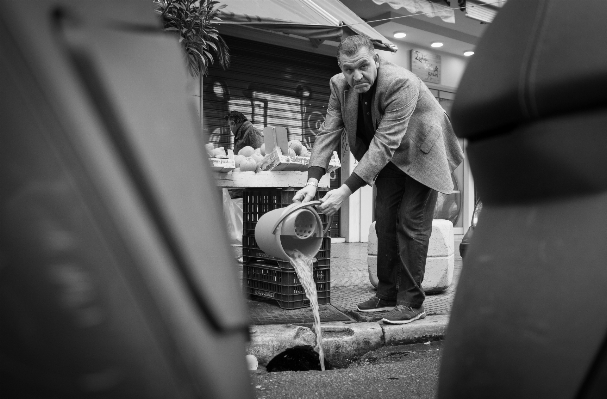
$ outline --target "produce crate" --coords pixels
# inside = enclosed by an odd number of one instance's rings
[[[286,207],[292,204],[292,200],[298,189],[288,188],[245,188],[243,195],[243,236],[253,236],[255,232],[255,227],[260,217],[270,211],[280,208]],[[323,188],[319,188],[316,193],[314,200],[319,200],[329,189]],[[326,227],[329,218],[323,214],[319,214],[323,225],[323,232]]]
[[[291,268],[290,262],[270,256],[261,250],[257,244],[254,235],[243,236],[242,247],[243,263],[247,264],[252,262],[261,261],[266,263],[284,268]],[[315,257],[314,266],[319,266],[326,267],[330,266],[330,259],[331,237],[324,237],[322,243],[321,248]]]
[[[310,155],[298,156],[285,155],[278,145],[270,153],[265,156],[260,165],[260,169],[263,171],[307,171],[309,166]],[[334,151],[329,163],[327,173],[329,173],[340,168],[341,166],[337,152]]]
[[[230,158],[209,158],[210,162],[212,171],[222,172],[226,173],[235,169],[235,162],[233,156]]]
[[[251,297],[256,297],[276,300],[281,308],[286,309],[295,309],[311,306],[309,301],[294,269],[287,269],[259,262],[255,263],[247,264],[243,266],[243,287],[247,295]],[[330,267],[315,266],[313,269],[313,275],[317,290],[319,304],[330,304]]]

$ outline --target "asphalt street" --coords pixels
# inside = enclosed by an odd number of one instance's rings
[[[330,371],[280,372],[269,373],[262,371],[251,373],[252,384],[258,399],[291,398],[398,398],[435,398],[441,350],[441,341],[423,344],[394,346],[383,347],[365,355],[345,368]]]

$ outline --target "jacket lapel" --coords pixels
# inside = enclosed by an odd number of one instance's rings
[[[357,122],[358,118],[358,94],[354,89],[349,88],[349,89],[344,90],[344,102],[343,100],[344,108],[342,118],[345,127],[348,134],[348,139],[350,147],[354,147],[356,143]]]
[[[378,125],[382,118],[380,114],[379,107],[379,101],[380,93],[384,93],[385,89],[383,86],[384,81],[383,77],[383,73],[384,69],[381,66],[382,60],[380,56],[379,61],[380,65],[377,71],[376,84],[376,88],[372,108],[372,117],[373,127],[377,130]]]

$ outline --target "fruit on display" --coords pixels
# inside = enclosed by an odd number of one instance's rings
[[[217,158],[227,158],[227,155],[225,151],[224,147],[221,147],[213,149],[212,153],[213,153],[212,157]]]
[[[299,140],[293,139],[294,140],[290,140],[288,144],[289,149],[293,149],[296,155],[300,155],[302,151],[303,147],[304,148],[302,144]]]
[[[236,155],[234,156],[235,166],[236,168],[240,167],[240,164],[242,160],[246,158],[245,156],[241,155]]]
[[[289,148],[288,151],[288,156],[293,157],[295,157],[297,155],[295,151],[291,148]]]
[[[263,160],[264,158],[264,156],[259,153],[255,153],[250,157],[253,158],[259,166]]]
[[[213,157],[214,156],[213,153],[214,148],[213,144],[209,143],[207,144],[205,144],[205,148],[209,157]]]
[[[255,151],[252,146],[246,146],[239,150],[238,155],[242,155],[246,157],[251,157]]]
[[[265,148],[265,143],[263,143],[260,148],[260,153],[265,156],[266,155]]]
[[[300,156],[305,157],[310,157],[311,154],[306,147],[303,147],[302,152],[301,150]]]
[[[257,162],[251,157],[246,157],[240,161],[240,169],[242,172],[247,171],[255,171],[257,167]]]

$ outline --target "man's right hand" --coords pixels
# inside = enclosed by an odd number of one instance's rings
[[[312,185],[307,185],[301,189],[295,194],[293,198],[293,202],[304,202],[302,203],[310,202],[314,197],[316,193],[317,189],[318,188]]]

